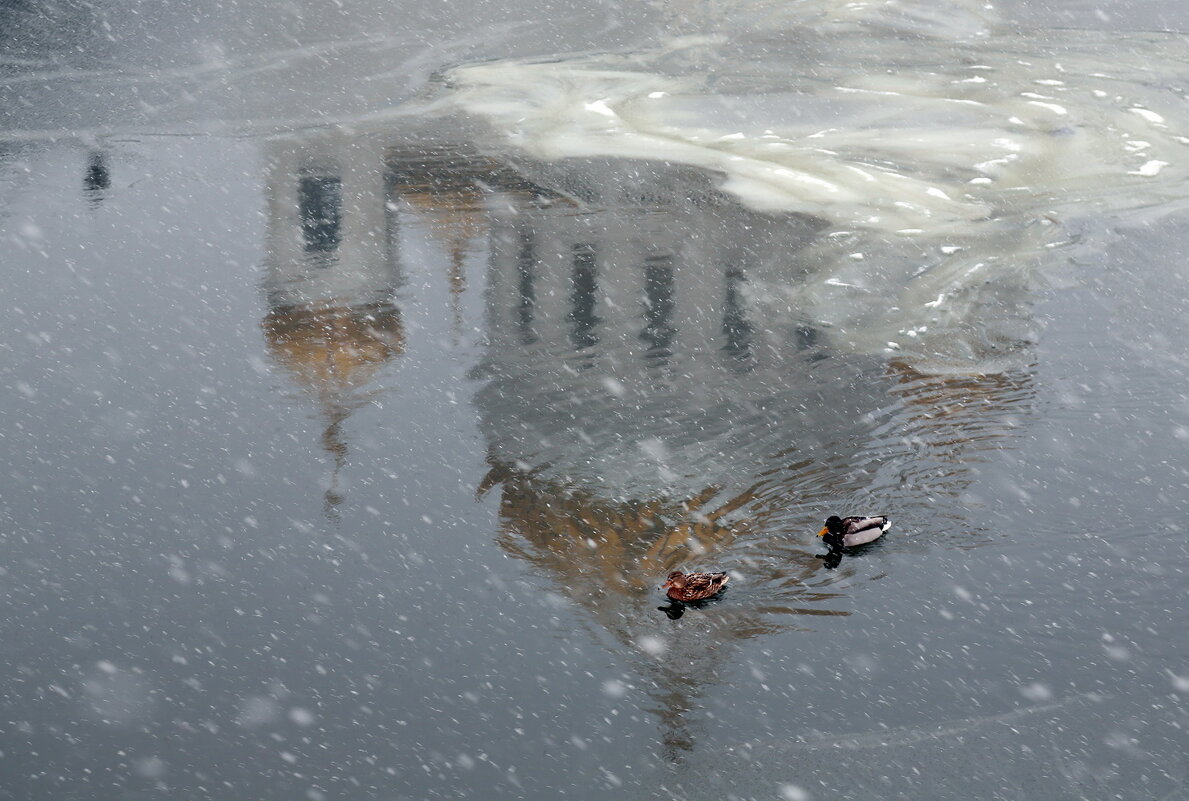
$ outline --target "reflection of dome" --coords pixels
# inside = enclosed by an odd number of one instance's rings
[[[383,364],[404,352],[405,340],[399,311],[391,306],[381,304],[353,307],[314,304],[309,306],[291,306],[272,309],[262,323],[270,354],[276,362],[284,366],[300,386],[319,395],[340,393],[365,386]]]
[[[720,505],[707,514],[701,509],[718,494],[717,488],[709,488],[699,495],[683,501],[657,500],[610,501],[583,490],[572,490],[498,466],[489,473],[481,492],[498,482],[502,486],[500,514],[506,531],[499,542],[510,552],[546,569],[567,586],[580,587],[583,597],[615,595],[638,597],[651,591],[667,571],[694,561],[701,555],[718,553],[735,539],[737,529],[718,521],[747,501],[746,497]]]

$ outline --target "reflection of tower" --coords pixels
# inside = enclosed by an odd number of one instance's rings
[[[404,333],[400,313],[393,300],[400,279],[391,249],[393,218],[388,213],[381,148],[369,139],[351,140],[327,134],[299,140],[278,140],[269,151],[267,172],[268,220],[266,272],[263,283],[270,309],[262,324],[270,355],[301,387],[317,400],[325,423],[321,444],[332,459],[333,470],[325,498],[328,515],[340,504],[339,477],[348,453],[343,426],[352,411],[368,399],[365,390],[383,366],[404,351]]]

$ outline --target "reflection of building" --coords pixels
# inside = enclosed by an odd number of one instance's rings
[[[485,251],[485,350],[476,401],[491,468],[479,491],[500,494],[500,546],[530,564],[617,640],[652,697],[668,753],[675,758],[695,741],[698,696],[730,669],[734,642],[842,613],[829,578],[852,569],[827,572],[807,542],[825,510],[895,491],[901,520],[965,491],[965,460],[1010,429],[1003,409],[1028,401],[1028,375],[997,381],[924,376],[868,350],[846,346],[847,328],[826,325],[802,293],[839,266],[822,260],[838,247],[820,242],[821,220],[751,213],[722,197],[695,171],[612,161],[510,164],[457,147],[386,147],[381,138],[327,135],[276,147],[270,163],[270,254],[265,284],[270,310],[263,325],[273,358],[318,401],[326,420],[324,443],[339,470],[347,456],[342,426],[382,367],[403,352],[405,335],[395,300],[399,279],[394,252],[399,221],[413,218],[436,239],[447,256],[449,295],[457,318],[468,254]],[[655,610],[664,573],[676,567],[730,568],[737,576],[723,601],[672,620]]]

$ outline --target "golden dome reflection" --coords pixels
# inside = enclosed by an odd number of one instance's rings
[[[262,322],[269,355],[290,374],[297,385],[321,398],[329,398],[366,386],[383,365],[405,351],[405,337],[399,310],[393,306],[381,304],[353,307],[314,304],[310,306],[292,306],[271,309]]]

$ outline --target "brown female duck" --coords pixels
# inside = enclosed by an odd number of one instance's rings
[[[667,590],[667,597],[673,601],[692,602],[707,599],[717,594],[725,587],[729,580],[729,576],[726,572],[706,573],[684,573],[680,571],[672,571],[661,588]]]

